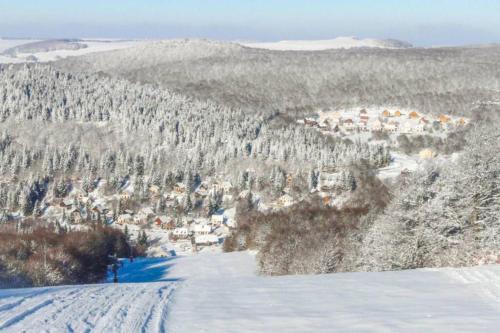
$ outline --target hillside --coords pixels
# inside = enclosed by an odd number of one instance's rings
[[[260,110],[271,112],[279,111],[287,115],[306,114],[319,109],[378,106],[416,109],[423,113],[436,114],[442,113],[467,116],[482,102],[499,101],[500,47],[409,49],[358,48],[303,52],[289,51],[276,51],[244,47],[236,44],[202,40],[178,40],[155,42],[124,50],[93,54],[61,61],[55,65],[65,71],[94,73],[162,86],[182,94],[204,100],[211,100],[223,105],[242,108],[249,112]]]
[[[15,289],[0,291],[0,329],[4,332],[58,332],[62,331],[131,332],[145,331],[166,332],[329,332],[479,332],[496,332],[499,324],[500,270],[499,266],[491,266],[461,269],[420,270],[400,272],[370,273],[351,273],[331,275],[274,277],[254,276],[253,257],[247,253],[236,253],[160,259],[148,259],[125,264],[120,274],[120,284],[108,284],[31,289]]]

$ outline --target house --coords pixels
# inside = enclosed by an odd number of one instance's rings
[[[441,123],[439,121],[435,120],[432,123],[432,127],[435,131],[439,131],[441,128]]]
[[[409,114],[409,118],[412,119],[417,119],[419,118],[419,114],[415,111],[413,111]]]
[[[215,214],[211,216],[211,221],[212,225],[219,226],[223,224],[224,222],[224,215],[220,214]]]
[[[251,191],[249,190],[244,190],[240,192],[238,196],[239,199],[244,199],[248,198],[251,194]]]
[[[162,224],[162,229],[169,230],[174,230],[176,228],[176,224],[174,220],[172,219],[171,219],[166,223]]]
[[[421,117],[419,121],[419,123],[425,126],[429,124],[429,119],[428,121],[425,117]]]
[[[371,131],[376,131],[374,132],[382,131],[383,127],[382,123],[378,120],[374,122],[373,122],[371,126]]]
[[[237,227],[237,223],[235,219],[231,218],[227,218],[225,221],[225,225],[229,228],[235,228]]]
[[[132,223],[133,219],[131,215],[129,214],[122,214],[118,216],[117,223],[121,225],[125,224],[129,224]]]
[[[349,131],[354,130],[356,126],[355,125],[352,119],[346,119],[345,121],[344,119],[342,126],[343,124],[344,129]]]
[[[367,114],[368,114],[366,109],[362,109],[363,110],[360,110],[359,114],[360,118],[362,116],[367,116]]]
[[[193,230],[196,235],[207,235],[211,233],[212,233],[212,228],[210,225],[206,224],[200,224],[194,226]]]
[[[70,213],[70,220],[75,224],[79,224],[81,223],[83,219],[80,210],[77,208],[73,208]]]
[[[208,184],[205,182],[204,182],[196,189],[195,194],[195,196],[200,197],[206,197],[208,194]]]
[[[167,216],[157,216],[154,220],[154,224],[158,226],[161,226],[168,223],[168,219]]]
[[[104,214],[108,211],[110,211],[107,208],[100,204],[96,203],[92,206],[92,211],[96,214]]]
[[[286,207],[290,206],[294,203],[293,199],[290,195],[286,194],[282,196],[277,200],[277,202],[278,206],[282,207]]]
[[[367,122],[360,122],[357,126],[357,128],[361,131],[367,131],[368,129]]]
[[[322,199],[323,204],[326,206],[330,205],[332,201],[332,197],[330,196],[324,196]]]
[[[413,132],[413,127],[411,123],[409,122],[405,122],[403,126],[400,128],[400,132],[404,134],[408,134]]]
[[[419,152],[419,157],[422,159],[431,159],[435,157],[436,155],[436,154],[433,150],[429,149],[425,149]]]
[[[331,117],[334,119],[340,119],[342,118],[342,114],[338,111],[336,111],[332,113]]]
[[[418,124],[412,127],[412,131],[415,133],[421,133],[425,131],[425,126],[421,124]]]
[[[394,113],[395,117],[401,117],[402,115],[402,113],[398,110]]]
[[[328,129],[330,127],[330,123],[329,125],[328,120],[326,120],[318,124],[318,128],[323,129]]]
[[[234,197],[233,199],[233,195],[225,194],[223,195],[223,199],[222,199],[224,203],[227,203],[233,201]]]
[[[131,198],[131,193],[127,191],[123,191],[120,195],[120,198],[125,201],[130,200]]]
[[[195,237],[195,244],[201,246],[207,246],[214,245],[219,243],[219,237],[216,235],[200,235]]]
[[[179,228],[175,228],[172,233],[173,235],[174,236],[178,238],[185,238],[189,237],[189,232],[187,228],[183,227]]]
[[[329,117],[328,122],[330,129],[332,129],[339,125],[342,121],[342,120],[341,116],[340,118],[330,118]]]
[[[382,117],[386,118],[391,116],[391,114],[388,110],[384,110],[382,113]]]
[[[446,124],[450,122],[451,120],[451,118],[445,115],[440,115],[438,119],[441,124]]]
[[[75,202],[73,199],[72,199],[66,198],[68,199],[63,199],[60,204],[61,207],[66,208],[68,209],[72,207]]]
[[[139,224],[143,223],[148,223],[150,220],[151,219],[155,217],[155,214],[152,208],[148,207],[141,209],[138,213],[134,218],[135,222]]]
[[[159,195],[160,191],[160,187],[156,185],[151,185],[149,188],[150,193],[154,195]]]
[[[466,122],[464,118],[461,118],[457,120],[457,126],[462,126],[466,125]]]
[[[233,187],[232,183],[228,181],[223,181],[221,185],[222,185],[222,189],[225,193],[229,193],[233,188]]]
[[[180,194],[182,194],[186,192],[186,188],[185,184],[181,183],[176,183],[178,184],[175,184],[173,189],[175,193]]]
[[[304,120],[304,124],[308,126],[317,126],[318,124],[319,123],[315,120],[306,118]]]
[[[383,130],[387,132],[396,132],[397,130],[397,126],[393,123],[387,123],[383,125]]]

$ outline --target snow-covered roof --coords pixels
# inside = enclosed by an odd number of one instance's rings
[[[219,242],[219,238],[217,235],[213,235],[200,235],[195,237],[195,243],[198,244],[215,244]]]
[[[197,225],[194,225],[193,231],[198,232],[209,232],[209,234],[212,230],[212,227],[210,225],[206,224],[201,224]]]

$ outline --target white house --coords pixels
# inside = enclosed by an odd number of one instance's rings
[[[382,123],[378,120],[374,122],[371,125],[371,131],[382,131]]]
[[[216,226],[219,226],[224,223],[224,215],[220,214],[215,214],[211,216],[211,223]]]
[[[221,185],[222,185],[222,188],[225,193],[229,193],[231,191],[233,187],[232,183],[228,181],[224,181]]]
[[[126,224],[130,224],[133,220],[132,216],[129,214],[122,214],[118,216],[117,223],[121,225]]]
[[[400,132],[404,134],[408,134],[413,132],[413,127],[411,123],[409,122],[405,122],[401,127]]]
[[[425,126],[422,124],[417,124],[413,126],[412,131],[415,133],[421,133],[425,131]]]
[[[387,132],[396,132],[398,128],[398,124],[394,122],[391,122],[384,124],[384,130]]]
[[[225,225],[230,228],[236,228],[237,226],[236,220],[232,218],[227,218],[225,221]]]
[[[189,235],[189,230],[187,228],[181,227],[182,228],[177,228],[173,230],[172,234],[176,237],[181,238],[187,238]]]
[[[196,235],[207,235],[211,233],[212,232],[212,228],[210,225],[206,224],[200,224],[194,226],[193,230]]]
[[[290,195],[286,194],[279,198],[277,202],[278,206],[285,207],[291,206],[293,203],[293,199]]]
[[[200,235],[195,237],[195,241],[196,245],[208,246],[211,245],[218,244],[219,242],[219,237],[216,235]]]

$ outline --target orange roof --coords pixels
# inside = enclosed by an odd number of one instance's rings
[[[390,112],[388,110],[384,110],[382,114],[382,116],[386,117],[390,116]]]
[[[444,115],[440,115],[439,117],[439,121],[443,123],[447,123],[451,120],[450,119],[448,116]]]
[[[411,118],[418,118],[419,116],[419,114],[417,112],[413,111],[409,114],[410,119]]]
[[[402,114],[399,110],[395,112],[395,116],[399,117],[399,116],[403,115]]]

